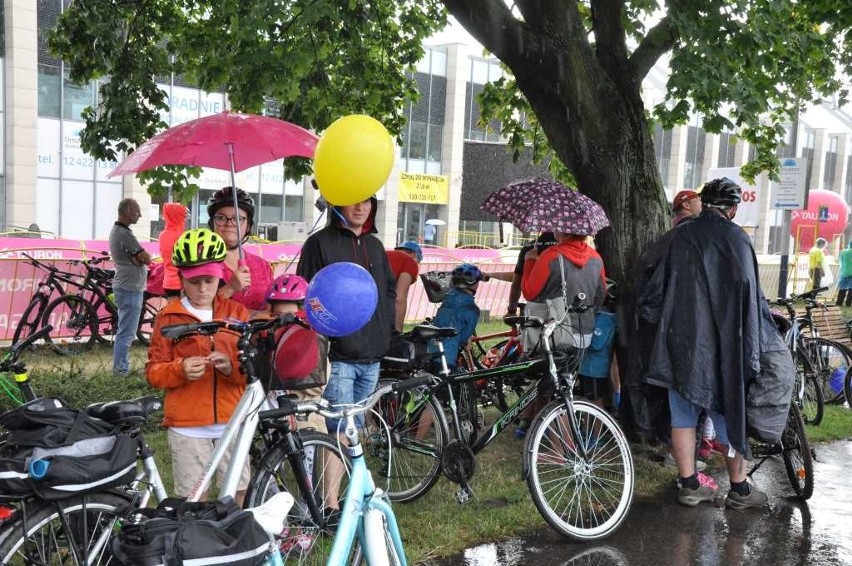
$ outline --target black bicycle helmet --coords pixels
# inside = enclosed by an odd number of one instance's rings
[[[483,279],[483,275],[479,268],[476,265],[465,263],[456,267],[453,271],[451,277],[451,283],[456,286],[461,285],[470,286]]]
[[[729,178],[719,178],[705,183],[700,193],[702,205],[719,208],[730,208],[739,204],[742,199],[742,188]]]
[[[207,204],[208,222],[208,227],[213,230],[213,217],[221,208],[234,206],[233,188],[229,187],[224,187],[213,193],[208,200]],[[245,212],[248,218],[248,226],[247,231],[251,230],[254,222],[255,206],[253,198],[247,193],[241,189],[236,188],[238,208]]]

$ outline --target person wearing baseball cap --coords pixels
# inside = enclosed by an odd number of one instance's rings
[[[393,250],[386,252],[390,268],[393,273],[396,283],[396,290],[394,328],[397,332],[401,332],[406,315],[409,289],[417,280],[419,273],[419,266],[423,257],[421,246],[414,241],[407,241],[402,243]]]
[[[687,218],[698,216],[702,210],[702,205],[699,193],[693,190],[687,189],[678,192],[673,199],[672,210],[673,214],[672,223],[672,228],[682,221]]]

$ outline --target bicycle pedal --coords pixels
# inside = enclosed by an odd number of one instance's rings
[[[470,502],[472,498],[472,493],[468,490],[464,488],[460,488],[460,489],[456,491],[455,495],[456,501],[457,499],[458,504],[463,505]]]

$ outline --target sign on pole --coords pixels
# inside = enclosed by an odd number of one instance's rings
[[[733,222],[743,227],[757,227],[759,223],[760,212],[758,188],[742,179],[740,175],[740,167],[730,167],[728,168],[713,168],[708,171],[708,178],[711,179],[726,177],[737,183],[742,189],[742,200],[737,209],[737,213],[733,220]]]
[[[807,201],[806,181],[807,169],[807,158],[783,158],[779,172],[780,180],[774,184],[775,189],[772,201],[772,208],[782,210],[796,210],[805,208]]]

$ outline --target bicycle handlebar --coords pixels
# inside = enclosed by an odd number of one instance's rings
[[[161,332],[165,338],[179,338],[193,334],[211,335],[222,329],[230,330],[249,337],[262,330],[284,326],[295,323],[307,327],[309,326],[293,313],[287,313],[268,319],[257,319],[249,321],[231,320],[215,320],[204,322],[172,325],[162,327]]]
[[[34,343],[36,341],[48,335],[53,329],[53,325],[46,325],[32,334],[22,341],[12,345],[0,361],[0,371],[9,371],[16,362],[22,350]]]
[[[259,412],[258,416],[261,421],[280,419],[292,415],[301,414],[316,413],[326,418],[337,419],[343,419],[349,416],[356,416],[368,412],[378,401],[381,397],[392,391],[398,393],[421,386],[432,385],[433,377],[417,377],[392,383],[376,389],[371,395],[357,404],[345,406],[333,411],[329,402],[322,398],[317,401],[308,401],[294,402],[288,399],[284,403],[284,407]]]
[[[787,298],[779,298],[772,302],[785,306],[801,300],[807,301],[809,300],[816,301],[816,296],[821,293],[828,291],[829,287],[821,287],[801,294],[792,294]]]

